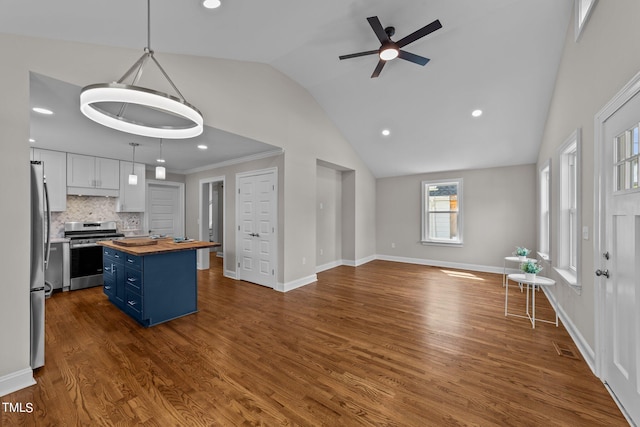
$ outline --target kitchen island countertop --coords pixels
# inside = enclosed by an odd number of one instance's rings
[[[147,245],[135,246],[127,246],[121,245],[112,241],[101,241],[97,244],[137,256],[141,256],[180,251],[189,250],[201,249],[220,246],[220,243],[213,242],[197,241],[195,240],[176,243],[173,238],[162,238],[154,240],[156,243]],[[127,239],[125,240],[132,241],[137,239]],[[140,239],[143,240],[151,240],[149,239]]]

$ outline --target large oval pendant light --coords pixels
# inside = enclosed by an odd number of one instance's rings
[[[150,0],[147,0],[147,10],[148,40],[144,53],[117,82],[87,85],[82,89],[80,97],[80,109],[85,116],[98,123],[114,129],[133,134],[149,137],[173,139],[191,138],[200,135],[203,131],[203,117],[199,110],[188,103],[156,59],[150,47]],[[145,66],[150,60],[155,64],[176,93],[176,96],[137,85],[143,72]],[[128,78],[132,78],[131,84],[124,83]]]

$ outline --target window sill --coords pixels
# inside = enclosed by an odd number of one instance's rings
[[[428,246],[437,246],[456,247],[463,247],[463,243],[461,242],[454,242],[434,241],[423,241],[419,242],[423,245]]]
[[[572,287],[579,287],[578,283],[577,276],[574,272],[566,269],[557,268],[553,268],[560,276],[564,282],[568,285]]]

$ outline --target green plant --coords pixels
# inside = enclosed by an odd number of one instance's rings
[[[525,261],[527,262],[522,263],[520,267],[523,272],[526,273],[536,274],[540,272],[543,268],[536,262],[532,260]]]
[[[524,256],[526,257],[530,252],[530,250],[525,247],[516,247],[516,250],[514,254],[518,256]]]

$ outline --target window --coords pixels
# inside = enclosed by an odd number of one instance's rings
[[[539,225],[538,250],[540,257],[546,260],[550,260],[550,198],[551,194],[550,159],[541,168],[538,173],[539,189],[539,199],[538,203],[539,209]]]
[[[448,244],[461,245],[463,241],[462,238],[462,179],[455,179],[446,181],[422,181],[422,242],[433,244]]]
[[[578,285],[578,278],[580,254],[580,242],[579,238],[580,222],[579,200],[580,188],[580,133],[577,129],[565,142],[560,148],[559,154],[560,168],[560,176],[558,236],[558,243],[559,255],[556,269],[569,284],[574,286]]]
[[[628,191],[636,191],[640,189],[639,176],[639,162],[640,158],[639,135],[639,125],[637,124],[630,129],[622,133],[615,138],[615,166],[614,164],[615,175],[614,192]]]

